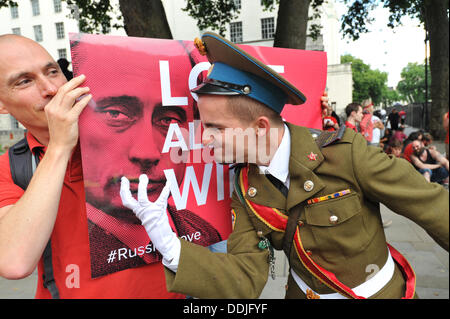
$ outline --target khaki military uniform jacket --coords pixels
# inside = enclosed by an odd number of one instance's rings
[[[290,185],[287,198],[282,195],[264,175],[260,174],[256,165],[250,165],[248,176],[248,185],[258,191],[254,197],[244,194],[245,198],[261,205],[273,207],[288,215],[299,209],[299,228],[303,246],[317,264],[336,275],[341,282],[351,288],[364,282],[374,267],[382,268],[386,262],[388,254],[378,203],[383,203],[393,211],[412,220],[424,228],[433,239],[448,251],[449,235],[449,194],[441,185],[427,182],[406,160],[388,156],[379,148],[368,146],[362,135],[347,129],[340,139],[320,149],[307,128],[288,124],[291,135],[291,152],[289,165]],[[282,249],[284,233],[274,231],[256,217],[234,194],[232,204],[236,214],[235,228],[228,240],[228,254],[212,253],[207,249],[182,240],[179,266],[176,274],[166,269],[167,289],[201,298],[258,298],[269,276],[268,250],[258,249],[258,231],[268,238],[275,249]],[[315,278],[300,262],[295,249],[291,249],[290,262],[292,268],[310,288],[321,295],[335,292]],[[400,298],[404,295],[405,280],[397,267],[392,278],[378,293],[370,298]],[[350,188],[351,194],[309,205],[306,200],[345,190]],[[304,294],[289,275],[286,298],[305,298]],[[314,185],[310,191],[305,191],[305,181],[312,181]],[[308,155],[312,152],[317,155],[316,160],[309,160]]]

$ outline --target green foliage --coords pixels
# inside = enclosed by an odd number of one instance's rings
[[[388,8],[390,12],[388,26],[393,28],[401,24],[401,18],[406,15],[418,19],[422,24],[423,20],[423,0],[344,0],[340,0],[349,5],[347,13],[341,18],[341,28],[343,35],[355,40],[359,39],[361,33],[365,33],[369,31],[366,25],[370,25],[375,19],[369,17],[369,13],[379,5],[382,4],[384,8]]]
[[[382,101],[385,107],[391,106],[395,104],[397,102],[401,101],[402,99],[400,95],[397,90],[388,87],[384,87],[382,95]]]
[[[239,13],[239,9],[235,5],[234,0],[188,0],[186,6],[182,10],[187,12],[192,17],[197,20],[197,25],[200,30],[210,29],[215,31],[224,36],[226,30],[229,23],[238,17]],[[308,20],[312,20],[320,18],[321,14],[319,10],[325,0],[311,0],[310,8],[312,13]],[[322,29],[322,25],[313,23],[310,26],[308,35],[315,40],[319,37]],[[273,11],[280,0],[259,0],[262,6],[264,11]],[[309,21],[299,21],[299,23],[306,23]]]
[[[387,91],[387,80],[388,76],[386,72],[382,72],[378,70],[372,70],[369,65],[365,64],[362,60],[349,55],[341,56],[341,63],[352,63],[353,93],[352,98],[354,102],[361,102],[366,99],[371,98],[374,104],[380,104],[383,100],[383,96]]]
[[[0,0],[0,10],[3,7],[13,7],[18,6],[18,5],[17,1],[11,0]]]
[[[425,93],[426,89],[425,80],[425,65],[416,63],[408,63],[408,65],[402,70],[401,75],[401,79],[397,85],[397,89],[400,93],[403,99],[409,102],[416,102],[421,103],[425,102]],[[429,67],[427,71],[428,73],[427,77],[428,87],[429,91],[431,87],[431,73]]]
[[[240,11],[233,0],[188,0],[186,6],[182,10],[187,12],[192,17],[197,20],[197,25],[201,31],[208,29],[217,30],[220,35],[224,36],[227,26],[232,20],[237,18]]]
[[[121,20],[121,15],[115,11],[109,0],[63,0],[66,1],[71,11],[70,17],[79,21],[79,27],[81,32],[90,33],[108,33],[111,27],[118,28],[123,25],[117,24],[112,24],[113,15],[116,15],[117,19]]]
[[[0,0],[0,8],[4,7],[13,6],[17,6],[17,1],[11,0]]]

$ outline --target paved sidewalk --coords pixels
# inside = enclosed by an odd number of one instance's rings
[[[420,227],[408,219],[394,213],[382,205],[381,210],[383,220],[392,220],[391,226],[385,228],[386,237],[388,242],[405,256],[412,266],[416,274],[417,280],[416,290],[420,299],[449,299],[449,254],[431,239],[431,237]],[[276,272],[278,276],[275,280],[269,279],[260,299],[273,299],[284,298],[288,269],[287,261],[282,252],[277,252]]]

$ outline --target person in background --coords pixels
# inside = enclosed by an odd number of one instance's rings
[[[70,64],[70,62],[65,58],[59,58],[57,62],[59,65],[61,69],[61,70],[68,81],[72,79],[73,77],[73,72],[68,69],[68,67]]]
[[[368,145],[379,146],[381,137],[384,130],[384,125],[381,120],[378,116],[374,115],[374,108],[373,104],[370,99],[363,101],[363,109],[364,116],[360,124],[361,132],[368,142]]]
[[[399,140],[395,140],[392,144],[388,146],[386,153],[394,156],[399,158],[402,157],[402,149],[403,145]]]
[[[444,114],[443,119],[443,127],[446,132],[445,144],[446,152],[446,157],[448,161],[449,159],[449,112],[448,112]]]
[[[412,142],[413,153],[411,156],[411,162],[416,169],[423,175],[428,182],[436,182],[446,184],[448,188],[449,174],[449,161],[436,150],[434,149],[427,149],[421,141],[416,140]]]
[[[398,130],[400,117],[396,109],[397,108],[393,108],[391,112],[388,117],[388,122],[389,120],[391,130],[394,131]]]
[[[389,128],[385,128],[383,136],[380,140],[379,146],[385,151],[386,151],[389,145],[389,142],[391,138],[392,134],[392,132]]]
[[[331,131],[335,131],[339,129],[339,125],[336,119],[332,114],[333,111],[331,109],[327,109],[327,114],[324,118],[323,116],[323,130]]]
[[[402,157],[408,161],[409,162],[411,162],[410,156],[413,154],[412,142],[416,140],[422,141],[423,137],[423,132],[421,131],[417,131],[410,133],[410,134],[403,144],[403,152]]]
[[[347,120],[345,123],[346,127],[347,127],[355,131],[355,132],[359,132],[358,126],[361,121],[363,117],[363,110],[361,105],[357,103],[352,103],[348,104],[345,110],[345,112],[347,116]]]
[[[429,133],[427,132],[423,134],[423,136],[422,141],[425,147],[429,149],[433,149],[436,150],[436,146],[433,143],[433,136]]]
[[[404,127],[399,127],[393,134],[391,138],[391,144],[394,140],[398,140],[402,142],[407,138],[406,134],[404,134]]]
[[[400,118],[400,122],[401,126],[404,126],[405,124],[406,116],[406,112],[404,110],[400,110],[402,111],[398,112]]]

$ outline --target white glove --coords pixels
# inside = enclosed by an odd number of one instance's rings
[[[120,195],[124,206],[132,210],[141,221],[155,248],[160,252],[163,257],[163,265],[176,272],[178,265],[181,247],[180,242],[170,225],[167,214],[167,202],[170,192],[169,182],[167,182],[158,199],[154,202],[148,201],[147,191],[148,179],[147,175],[143,174],[139,177],[138,193],[137,196],[138,200],[134,199],[131,193],[129,181],[124,175],[121,179]]]

